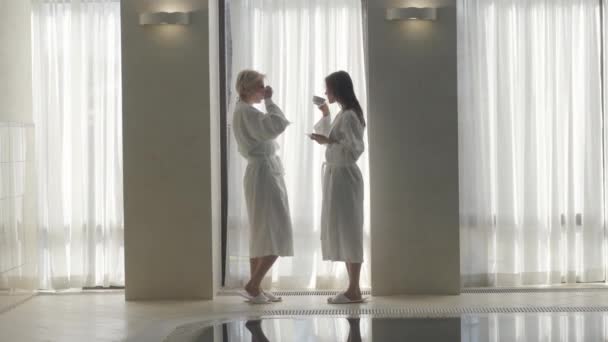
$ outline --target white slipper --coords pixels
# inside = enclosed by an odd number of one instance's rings
[[[256,296],[255,297],[249,294],[247,291],[243,290],[244,291],[239,291],[239,295],[247,299],[246,302],[252,304],[269,304],[270,302],[266,296],[261,292]]]
[[[262,291],[262,292],[270,302],[282,302],[282,297],[274,295],[272,292],[268,291]]]
[[[328,301],[329,304],[345,304],[362,303],[366,300],[363,298],[356,300],[352,300],[348,298],[345,294],[346,293],[339,293],[339,294],[333,297],[329,297],[327,301]]]

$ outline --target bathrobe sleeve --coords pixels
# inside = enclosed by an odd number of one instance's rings
[[[343,115],[338,125],[334,129],[339,131],[340,134],[335,134],[336,138],[332,137],[334,136],[333,131],[331,138],[333,147],[338,149],[344,156],[346,160],[356,161],[365,150],[364,141],[364,127],[354,111],[349,110],[341,114]]]
[[[290,123],[286,118],[280,108],[270,99],[266,99],[265,102],[266,108],[268,113],[264,113],[253,107],[249,107],[248,111],[242,117],[243,123],[248,133],[254,140],[261,141],[273,140],[283,133]]]

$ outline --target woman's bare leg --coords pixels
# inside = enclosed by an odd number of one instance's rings
[[[252,278],[256,270],[258,264],[259,258],[250,258],[250,278]]]
[[[351,275],[351,270],[350,263],[346,262],[345,263],[345,267],[346,265],[347,273],[350,281]]]
[[[250,280],[245,287],[245,289],[250,295],[255,296],[259,295],[261,291],[260,285],[263,279],[272,266],[279,257],[275,255],[266,256],[257,258],[254,272],[251,276]]]
[[[349,299],[353,300],[357,300],[362,298],[361,294],[360,285],[359,286],[360,280],[360,272],[362,263],[351,263],[347,262],[347,268],[349,271],[349,286],[345,294]]]

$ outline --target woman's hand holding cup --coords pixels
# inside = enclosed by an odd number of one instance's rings
[[[322,112],[323,116],[327,116],[331,114],[330,113],[327,103],[323,103],[323,104],[318,106],[319,110]]]
[[[271,86],[266,86],[264,89],[264,97],[265,99],[269,99],[272,98],[273,92],[273,90]]]

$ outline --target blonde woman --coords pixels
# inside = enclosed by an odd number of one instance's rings
[[[284,132],[289,123],[280,109],[272,100],[273,91],[271,87],[264,85],[265,75],[253,70],[243,70],[237,75],[236,86],[239,98],[234,111],[233,128],[239,152],[248,162],[244,178],[245,197],[250,227],[250,267],[251,277],[242,294],[251,304],[264,304],[282,300],[270,292],[261,289],[261,282],[279,256],[293,256],[293,243],[292,230],[287,193],[283,177],[284,173],[282,163],[276,152],[279,147],[275,139]],[[252,105],[265,101],[267,113],[263,113]]]

